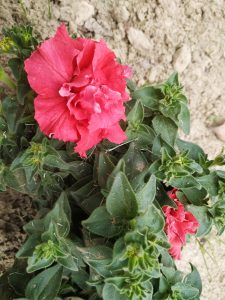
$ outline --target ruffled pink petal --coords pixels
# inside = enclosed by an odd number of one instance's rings
[[[89,85],[85,88],[79,93],[78,93],[73,97],[70,98],[67,105],[72,115],[73,114],[77,120],[87,120],[86,125],[87,127],[88,125],[88,121],[91,117],[94,111],[94,107],[95,101],[94,96],[97,90],[98,89],[94,86]]]
[[[114,53],[107,47],[106,43],[102,40],[100,42],[96,44],[95,52],[93,60],[93,72],[95,81],[97,84],[106,85],[111,89],[119,92],[123,95],[124,94],[127,98],[127,94],[124,93],[126,88],[126,82],[124,74],[124,66],[120,65],[116,60],[116,57]]]
[[[79,141],[77,142],[77,146],[74,148],[75,152],[79,153],[81,157],[87,157],[86,152],[94,146],[98,144],[102,139],[102,130],[100,129],[96,131],[91,133],[88,131],[86,126],[79,127],[79,132],[81,137]]]
[[[79,153],[81,157],[86,157],[86,151],[90,149],[104,139],[107,139],[114,143],[119,144],[126,140],[127,138],[125,134],[118,124],[116,124],[110,128],[106,130],[107,129],[100,129],[93,132],[88,131],[86,126],[78,126],[79,128],[79,132],[81,137],[79,141],[77,142],[77,146],[74,148],[75,152]]]
[[[37,93],[46,98],[56,96],[58,96],[58,92],[61,87],[63,83],[70,81],[72,77],[74,69],[73,60],[75,56],[79,54],[79,51],[74,47],[73,40],[69,36],[66,29],[65,25],[61,25],[58,29],[54,37],[49,39],[42,43],[40,47],[35,51],[32,54],[29,58],[25,60],[25,69],[28,75],[28,80],[33,90]]]
[[[57,97],[51,98],[46,99],[40,96],[37,96],[34,101],[35,113],[35,118],[39,125],[42,132],[43,132],[48,136],[50,136],[65,142],[69,141],[76,142],[79,136],[78,132],[76,128],[76,121],[73,116],[71,116],[66,104],[65,99],[61,97]]]
[[[90,131],[94,131],[98,129],[98,128],[107,129],[111,127],[116,123],[117,123],[121,120],[125,120],[126,119],[125,112],[125,108],[121,99],[121,94],[112,90],[105,86],[95,92],[94,97],[95,104],[94,105],[94,114],[92,114],[89,122],[89,126],[88,127]]]
[[[107,129],[105,134],[104,137],[113,143],[117,144],[121,144],[123,142],[127,139],[127,137],[125,133],[121,128],[119,125],[120,124],[115,124],[115,125]]]
[[[180,260],[181,258],[181,251],[183,244],[179,239],[178,237],[172,240],[170,240],[171,245],[171,249],[170,247],[169,252],[175,259]]]
[[[83,49],[82,50],[77,57],[77,64],[79,67],[80,71],[85,70],[86,72],[86,74],[91,73],[92,75],[92,62],[95,50],[95,48],[96,44],[98,43],[90,39],[82,39],[82,45]]]
[[[171,245],[169,252],[175,259],[180,259],[182,245],[186,244],[186,234],[195,234],[199,226],[197,219],[189,212],[185,210],[184,206],[178,199],[176,195],[176,189],[171,190],[173,191],[168,192],[168,196],[176,203],[177,207],[176,209],[166,206],[163,207],[163,211],[166,217],[165,231],[168,237],[168,239]]]

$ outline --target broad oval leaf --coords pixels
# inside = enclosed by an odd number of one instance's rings
[[[106,207],[108,211],[113,217],[120,218],[130,219],[134,218],[137,214],[138,210],[138,205],[136,197],[134,192],[125,174],[121,172],[119,172],[116,176],[109,194],[106,200]]]
[[[63,269],[64,268],[58,265],[56,265],[43,271],[36,276],[28,283],[25,294],[28,299],[31,300],[41,300],[45,299],[52,300],[56,297],[60,287],[62,278]]]
[[[111,238],[120,234],[121,230],[121,226],[117,225],[117,223],[116,219],[111,216],[104,205],[100,207],[96,208],[92,213],[88,219],[82,222],[83,226],[91,232],[98,235],[108,238]]]
[[[114,285],[110,284],[106,283],[103,289],[103,299],[106,300],[129,300],[129,298],[124,294],[120,294],[118,290],[116,289]]]
[[[212,227],[212,217],[211,219],[206,206],[202,206],[188,205],[187,207],[190,212],[196,217],[200,225],[196,234],[197,237],[200,237],[205,235],[208,234]]]
[[[175,123],[170,119],[166,117],[161,115],[156,115],[158,116],[155,116],[152,122],[154,130],[155,130],[156,134],[161,136],[162,139],[166,141],[169,145],[174,146],[175,141],[177,136],[177,131],[178,129]]]
[[[148,209],[149,205],[151,205],[155,198],[156,192],[156,177],[153,175],[152,174],[145,186],[138,192],[137,196],[139,208],[140,211],[144,211]]]

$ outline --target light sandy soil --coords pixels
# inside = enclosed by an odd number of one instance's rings
[[[134,80],[140,84],[147,82],[154,83],[164,80],[174,70],[178,71],[187,94],[190,100],[190,104],[192,119],[191,134],[186,138],[201,145],[211,158],[219,153],[224,143],[217,139],[212,130],[208,127],[218,116],[225,117],[225,0],[219,0],[132,0],[128,1],[118,0],[92,0],[88,1],[76,0],[58,0],[53,1],[41,0],[21,0],[19,5],[16,0],[0,0],[0,26],[12,24],[28,18],[34,26],[36,31],[44,38],[54,34],[56,28],[62,21],[68,24],[70,32],[76,32],[98,39],[103,37],[124,62],[131,65],[134,71]],[[225,245],[216,238],[215,234],[211,234],[208,240],[203,246],[213,259],[206,255],[209,272],[208,272],[198,245],[194,242],[188,245],[183,252],[183,261],[179,264],[183,269],[187,268],[187,262],[191,261],[197,266],[201,273],[203,280],[204,288],[201,300],[225,300],[225,265],[224,261],[225,253]],[[220,237],[221,240],[225,241],[225,237]]]

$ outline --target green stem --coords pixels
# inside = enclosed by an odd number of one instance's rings
[[[10,78],[5,72],[2,66],[0,64],[0,82],[2,82],[7,85],[10,89],[14,90],[16,89],[16,85],[14,81],[10,79]]]

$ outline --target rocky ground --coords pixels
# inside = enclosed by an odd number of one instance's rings
[[[76,32],[80,35],[90,36],[97,39],[104,38],[121,59],[133,68],[135,81],[140,84],[147,82],[154,83],[164,80],[174,70],[178,71],[187,94],[190,100],[190,104],[192,119],[191,133],[186,139],[199,143],[211,157],[220,152],[225,140],[225,127],[213,128],[211,127],[223,122],[225,117],[225,0],[219,0],[172,0],[131,0],[127,1],[121,0],[92,0],[88,1],[68,0],[57,0],[53,1],[39,0],[0,0],[0,27],[27,20],[31,21],[37,33],[43,38],[53,35],[60,22],[65,22],[68,26],[71,33]],[[224,284],[225,266],[222,262],[225,255],[225,246],[223,237],[218,240],[213,233],[209,240],[203,243],[203,252],[209,269],[209,273],[196,241],[185,247],[181,267],[186,269],[188,261],[192,261],[200,270],[204,281],[203,300],[225,300]]]

